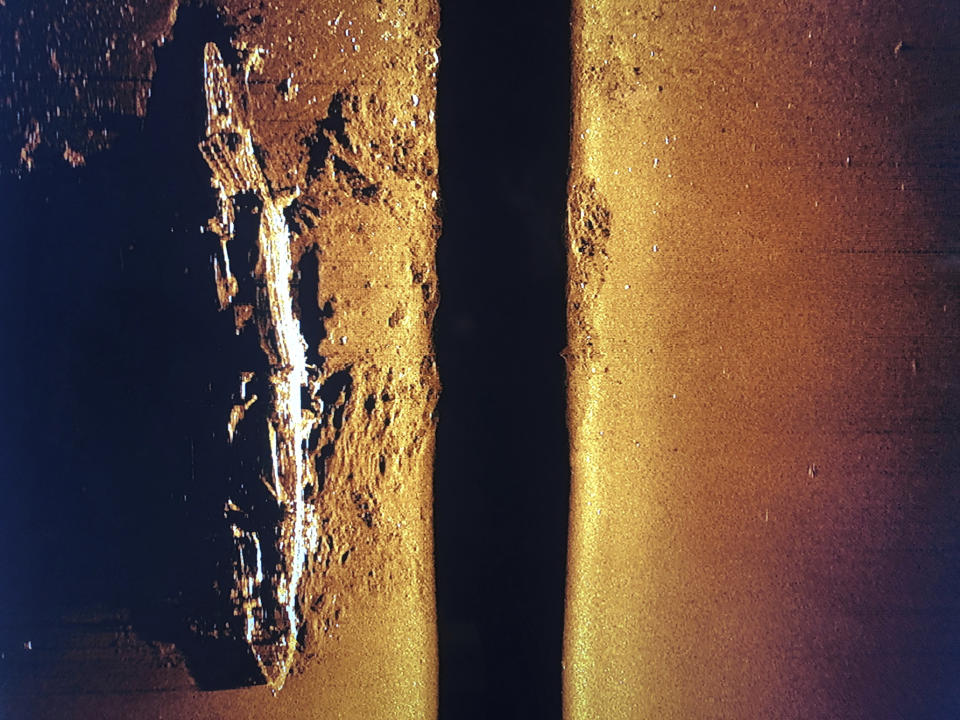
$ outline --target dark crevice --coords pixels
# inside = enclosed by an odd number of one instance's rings
[[[310,229],[315,228],[320,215],[320,210],[316,206],[302,201],[296,197],[283,211],[288,226],[294,234],[302,234],[305,228]]]
[[[343,110],[345,95],[341,93],[335,93],[332,98],[328,107],[327,117],[319,123],[319,128],[331,132],[335,137],[339,144],[345,148],[349,148],[351,144],[346,132],[346,121],[344,117]]]
[[[343,178],[350,188],[353,197],[363,203],[372,203],[380,197],[381,185],[365,176],[358,168],[343,157],[343,151],[350,153],[353,149],[345,128],[349,122],[344,116],[344,106],[348,101],[353,112],[359,111],[359,99],[353,96],[347,96],[342,93],[335,93],[332,98],[328,107],[327,117],[317,123],[315,132],[304,140],[308,153],[307,180],[314,180],[322,177],[329,166],[332,171]],[[341,150],[335,151],[331,137]]]
[[[322,365],[322,359],[319,354],[319,348],[322,341],[327,335],[324,323],[326,315],[319,302],[320,268],[319,252],[315,248],[303,254],[298,264],[298,280],[296,284],[297,300],[295,304],[299,311],[299,320],[302,334],[306,344],[306,361],[317,366]]]
[[[330,101],[326,117],[317,123],[317,129],[314,134],[306,138],[304,142],[308,149],[308,157],[307,178],[312,179],[322,175],[328,159],[331,154],[331,147],[330,134],[344,149],[349,149],[351,144],[346,132],[346,121],[343,115],[344,94],[340,93],[335,93]]]
[[[255,268],[259,259],[259,236],[261,217],[261,208],[259,199],[254,192],[244,192],[234,198],[235,215],[234,222],[234,234],[227,246],[232,274],[238,279],[239,290],[234,300],[234,304],[254,304],[256,284],[250,281],[254,278]],[[215,250],[219,250],[219,239],[213,241]]]

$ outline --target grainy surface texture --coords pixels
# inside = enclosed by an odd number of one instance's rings
[[[144,535],[159,527],[161,536],[143,544],[165,559],[169,582],[149,578],[150,554],[122,559],[153,593],[132,617],[121,607],[92,610],[59,596],[54,610],[6,614],[2,660],[4,717],[430,718],[436,713],[436,648],[431,518],[433,411],[439,389],[429,336],[436,303],[437,169],[434,126],[438,9],[432,0],[261,3],[226,0],[218,3],[89,3],[7,3],[1,8],[4,169],[24,178],[45,172],[41,193],[57,198],[52,172],[74,172],[69,182],[81,196],[99,181],[110,192],[117,181],[104,169],[115,143],[129,150],[150,127],[155,79],[186,88],[182,110],[167,104],[148,153],[127,160],[145,167],[141,197],[130,191],[132,208],[152,202],[171,211],[126,218],[122,203],[107,202],[99,237],[76,221],[77,244],[61,246],[66,235],[39,236],[66,256],[116,244],[121,262],[87,276],[87,286],[165,282],[160,299],[138,299],[141,317],[127,341],[149,334],[149,312],[182,329],[168,340],[185,350],[177,365],[138,354],[142,382],[165,391],[174,375],[190,385],[144,411],[135,409],[136,390],[111,423],[147,425],[132,441],[160,451],[100,480],[100,501],[115,511],[132,510],[117,498],[163,501],[142,511]],[[81,530],[38,516],[33,534],[76,538],[81,549],[109,530],[90,517]],[[19,570],[25,578],[10,603],[24,612],[43,569]],[[167,158],[186,156],[188,170],[167,183]],[[121,457],[123,434],[102,433],[97,441]],[[73,454],[66,459],[79,486],[89,471]],[[149,603],[167,604],[160,633]],[[178,134],[179,112],[202,121]],[[188,444],[189,464],[165,460]],[[82,347],[59,356],[69,366],[81,360]],[[124,340],[103,347],[105,368]],[[114,309],[116,319],[137,314],[137,304]],[[170,496],[184,503],[162,521]],[[106,544],[141,543],[117,533]],[[176,465],[153,479],[153,463]],[[27,270],[33,250],[14,257]],[[165,277],[170,265],[182,267],[182,274]],[[184,303],[188,286],[199,302]],[[26,304],[31,325],[41,317]],[[65,297],[72,280],[52,294]],[[94,327],[110,317],[90,315]]]
[[[958,45],[960,20],[955,3],[686,3],[577,0],[573,20],[573,142],[569,210],[569,410],[573,474],[565,648],[565,715],[570,720],[593,718],[835,718],[950,717],[958,713],[958,414],[957,355]]]

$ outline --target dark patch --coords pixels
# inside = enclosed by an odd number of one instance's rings
[[[303,234],[305,229],[314,229],[317,225],[317,221],[320,216],[320,210],[315,206],[302,201],[300,198],[295,198],[283,211],[287,226],[291,231],[299,235]]]
[[[444,233],[437,245],[437,274],[443,299],[436,314],[435,347],[444,389],[438,404],[444,420],[437,426],[434,493],[435,556],[440,664],[439,697],[440,718],[560,718],[568,476],[565,373],[559,353],[566,343],[567,246],[563,232],[570,136],[570,4],[564,0],[512,3],[494,1],[482,3],[445,2],[440,30],[443,59],[438,71],[437,122]],[[512,589],[506,602],[493,602],[476,588],[486,582]],[[491,362],[490,338],[509,351],[508,362]],[[524,108],[505,122],[498,122],[496,108]],[[487,23],[504,12],[510,23]],[[510,502],[503,502],[503,488],[510,488]]]
[[[139,142],[137,135],[150,120],[141,115],[158,105],[156,89],[166,78],[157,79],[153,67],[194,90],[203,82],[197,58],[202,57],[202,48],[189,47],[193,54],[188,59],[186,49],[198,35],[217,43],[227,64],[236,65],[239,56],[230,43],[233,28],[225,28],[210,3],[181,3],[172,39],[157,48],[160,30],[166,25],[166,16],[178,3],[168,0],[146,3],[101,3],[93,10],[85,3],[45,2],[7,2],[0,7],[0,82],[5,102],[0,103],[0,166],[5,172],[26,170],[26,163],[21,167],[21,149],[33,129],[39,130],[32,156],[36,167],[63,170],[77,179],[77,171],[65,168],[65,147],[85,155],[88,166],[96,154],[108,148]]]
[[[345,405],[339,405],[333,410],[332,421],[333,427],[338,431],[342,429],[343,425],[345,410]]]
[[[306,362],[319,366],[323,363],[319,353],[320,344],[327,336],[324,320],[332,314],[332,308],[329,316],[323,311],[327,308],[321,308],[319,299],[320,269],[320,258],[318,249],[314,248],[304,253],[297,266],[296,301],[295,305],[298,309],[301,330],[306,346]]]
[[[10,514],[0,514],[6,558],[3,571],[6,603],[49,618],[88,607],[128,608],[133,631],[147,643],[172,643],[184,654],[189,671],[201,689],[240,687],[263,682],[236,622],[230,591],[235,553],[230,524],[272,532],[276,506],[259,480],[265,457],[265,410],[270,392],[256,332],[235,332],[233,313],[218,311],[211,260],[220,250],[216,236],[199,230],[217,210],[208,168],[199,150],[206,119],[201,60],[206,42],[216,42],[229,65],[238,62],[229,35],[212,8],[183,4],[171,40],[157,50],[149,113],[142,121],[126,121],[105,106],[85,118],[118,133],[109,153],[93,154],[79,170],[54,161],[3,188],[2,196],[16,209],[5,218],[5,268],[0,290],[4,307],[26,307],[24,319],[5,323],[5,340],[24,351],[4,365],[17,421],[0,423],[13,431],[16,451],[4,451],[8,471],[25,479],[23,491],[13,488],[5,495]],[[244,298],[255,294],[250,281],[260,214],[253,196],[243,196],[229,253]],[[226,423],[231,405],[238,400],[240,371],[257,373],[249,389],[263,399],[251,406],[236,445],[227,442]],[[34,480],[36,457],[43,457],[44,482]],[[37,27],[41,36],[49,29],[38,4]],[[38,282],[37,267],[56,278],[55,284]],[[58,406],[56,418],[30,408]],[[52,433],[64,442],[34,445]],[[52,139],[58,120],[41,128]],[[39,386],[21,379],[38,376],[48,379]],[[224,510],[229,497],[240,510]]]
[[[345,400],[349,399],[352,389],[353,379],[349,368],[331,374],[321,386],[317,394],[326,406],[332,406],[340,401],[341,395]]]
[[[234,304],[256,304],[256,283],[252,281],[259,256],[259,235],[261,219],[261,204],[258,197],[252,191],[238,194],[234,199],[235,216],[233,236],[227,244],[227,251],[229,256],[231,271],[238,280],[238,292],[234,299]],[[218,239],[212,239],[212,251],[219,252],[220,244]]]
[[[375,200],[380,192],[380,185],[376,184],[370,184],[353,189],[353,194],[354,198],[368,202]]]
[[[340,92],[333,95],[325,118],[317,122],[316,131],[303,140],[308,150],[307,178],[311,181],[321,179],[329,166],[350,187],[353,198],[363,203],[371,203],[378,199],[381,193],[381,186],[367,177],[354,165],[344,158],[344,154],[349,154],[355,152],[347,132],[347,125],[349,121],[344,114],[344,107],[355,113],[359,110],[359,98]]]
[[[320,427],[315,425],[311,430],[308,440],[307,446],[308,452],[312,453],[318,446],[322,431]]]
[[[205,691],[224,690],[240,687],[266,684],[254,657],[244,639],[236,636],[217,633],[204,635],[193,635],[177,643],[178,648],[184,653],[188,670],[199,688]]]
[[[335,92],[329,104],[326,117],[318,122],[316,132],[305,139],[304,143],[308,149],[308,158],[307,175],[308,179],[315,179],[322,175],[331,150],[330,134],[343,148],[350,148],[351,144],[346,132],[346,121],[343,115],[344,94]]]

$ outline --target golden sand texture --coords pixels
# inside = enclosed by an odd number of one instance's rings
[[[569,415],[573,472],[565,649],[565,715],[570,720],[593,718],[768,718],[921,716],[952,688],[937,619],[957,616],[957,599],[938,585],[957,559],[946,550],[958,503],[948,448],[956,446],[956,275],[946,214],[952,157],[948,137],[957,120],[956,19],[936,3],[850,5],[846,3],[642,3],[620,0],[576,0],[573,19],[573,123],[569,213]]]

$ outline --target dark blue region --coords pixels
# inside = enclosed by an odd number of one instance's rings
[[[7,173],[0,180],[3,261],[0,265],[0,372],[5,390],[0,407],[0,478],[3,493],[0,505],[0,612],[34,621],[88,606],[129,610],[143,636],[169,638],[184,631],[187,616],[203,615],[196,603],[218,603],[212,585],[232,557],[223,517],[225,460],[218,451],[237,372],[224,370],[224,358],[235,354],[232,316],[218,311],[211,261],[217,239],[200,228],[216,210],[208,170],[198,148],[205,122],[201,54],[205,41],[227,39],[213,11],[184,8],[175,30],[175,39],[159,50],[148,117],[112,120],[118,137],[109,150],[89,156],[79,169],[47,157],[21,179]]]
[[[561,657],[569,477],[563,349],[566,343],[564,221],[569,139],[569,3],[562,0],[527,2],[459,0],[441,6],[441,53],[437,117],[443,228],[437,255],[441,298],[434,333],[442,385],[435,466],[435,519],[440,655],[440,716],[445,720],[477,718],[559,718],[561,709]]]

